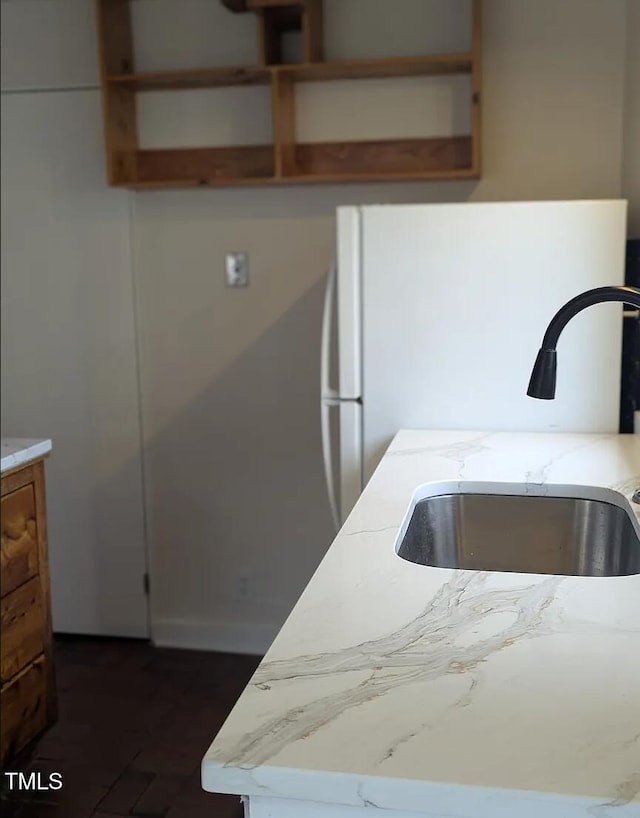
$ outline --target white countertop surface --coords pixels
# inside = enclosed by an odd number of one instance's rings
[[[51,451],[52,443],[50,439],[6,438],[2,438],[0,442],[1,452],[1,458],[0,465],[1,473],[17,467],[29,461],[47,454]]]
[[[398,434],[371,481],[203,760],[203,787],[211,791],[405,811],[421,815],[463,818],[627,818],[640,816],[640,577],[575,577],[454,570],[413,565],[395,555],[395,541],[416,487],[436,480],[522,482],[522,490],[540,492],[540,484],[586,485],[612,489],[629,499],[640,482],[640,436],[403,431]]]

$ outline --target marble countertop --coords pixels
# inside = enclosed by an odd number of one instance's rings
[[[30,461],[48,454],[52,448],[52,443],[50,439],[10,438],[2,438],[0,442],[1,452],[1,456],[0,467],[1,473],[13,469]]]
[[[395,543],[416,487],[436,480],[521,482],[523,493],[540,490],[541,484],[588,485],[614,490],[629,500],[640,479],[640,436],[404,431],[397,435],[373,477],[202,762],[202,786],[209,791],[406,811],[413,815],[464,818],[628,818],[640,816],[640,577],[575,577],[454,570],[413,565],[396,556]]]

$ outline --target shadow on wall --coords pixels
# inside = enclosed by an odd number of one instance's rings
[[[163,623],[224,626],[240,623],[280,626],[333,539],[322,464],[319,413],[319,335],[325,279],[321,279],[280,316],[146,444],[146,463],[149,531],[152,559],[152,616]]]
[[[326,269],[335,246],[335,209],[337,205],[391,202],[459,201],[468,198],[475,183],[441,186],[434,184],[322,186],[298,190],[241,190],[171,191],[136,197],[136,275],[138,292],[148,517],[151,563],[154,634],[172,633],[171,642],[184,644],[179,633],[202,634],[190,644],[207,645],[211,631],[243,629],[245,634],[262,627],[272,635],[286,616],[333,539],[322,461],[319,402],[320,331]],[[223,284],[220,267],[225,250],[242,249],[250,254],[250,290],[229,291]]]

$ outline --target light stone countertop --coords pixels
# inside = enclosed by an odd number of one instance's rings
[[[414,565],[396,556],[395,542],[417,486],[434,481],[489,481],[522,483],[522,493],[541,491],[540,483],[610,488],[629,499],[640,482],[640,436],[569,434],[402,431],[398,435],[202,762],[203,788],[211,791],[330,804],[403,811],[410,815],[466,818],[628,818],[640,816],[640,577],[575,577],[454,570]],[[639,506],[632,507],[640,534]]]
[[[0,442],[1,450],[1,456],[0,467],[1,473],[13,469],[30,461],[48,454],[52,448],[52,443],[50,439],[6,438],[2,438]]]

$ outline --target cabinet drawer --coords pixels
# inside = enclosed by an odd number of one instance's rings
[[[0,673],[2,682],[7,681],[37,656],[44,652],[46,626],[40,579],[35,577],[4,597],[0,604],[0,617],[2,638],[0,644]]]
[[[14,755],[47,727],[46,668],[44,658],[40,657],[8,684],[3,686],[0,695],[0,756],[3,762],[8,755]]]
[[[38,535],[37,528],[34,485],[31,483],[5,495],[1,502],[1,538],[0,595],[3,597],[38,573]]]

